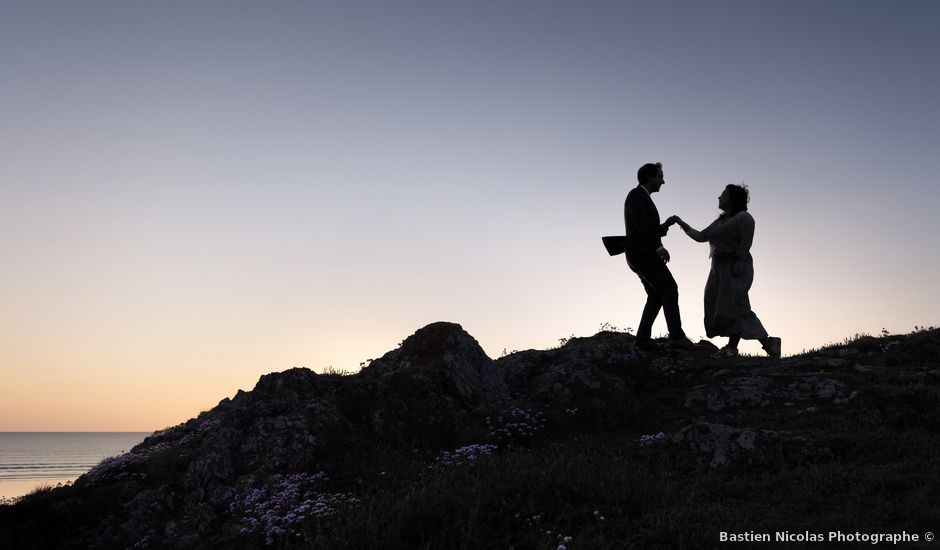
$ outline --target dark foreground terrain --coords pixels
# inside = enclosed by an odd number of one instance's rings
[[[153,434],[127,454],[105,461],[70,486],[33,493],[14,505],[0,505],[0,548],[428,548],[537,548],[542,549],[771,547],[752,540],[761,535],[788,537],[776,547],[935,547],[923,537],[940,529],[940,330],[918,330],[908,335],[860,336],[821,350],[780,360],[761,358],[712,358],[709,353],[634,353],[631,335],[612,331],[569,340],[557,349],[520,351],[492,361],[458,324],[436,323],[423,328],[355,375],[320,375],[302,368],[263,376],[253,391],[240,393],[188,422]],[[857,537],[879,534],[917,534],[918,543],[828,541],[829,531]]]

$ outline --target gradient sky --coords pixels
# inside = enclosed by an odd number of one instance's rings
[[[940,152],[940,3],[928,1],[784,1],[753,2],[291,1],[251,2],[5,2],[0,25],[0,259],[0,431],[63,430],[153,430],[182,422],[271,372],[299,366],[356,370],[430,321],[460,322],[494,358],[505,350],[551,347],[562,337],[592,335],[605,323],[636,328],[645,295],[621,257],[608,258],[599,237],[623,232],[622,203],[641,163],[663,161],[667,185],[654,198],[663,217],[676,213],[699,229],[717,216],[717,198],[725,184],[745,181],[752,191],[750,211],[756,219],[754,309],[791,354],[862,332],[904,332],[940,321],[940,256],[937,252]],[[702,292],[709,267],[707,249],[674,230],[665,240],[679,287],[684,327],[692,339],[703,337]],[[653,333],[666,332],[661,316]]]

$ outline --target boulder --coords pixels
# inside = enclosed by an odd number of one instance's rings
[[[389,352],[362,370],[364,377],[387,379],[398,376],[409,378],[416,382],[432,384],[443,394],[456,399],[473,409],[484,408],[507,400],[509,396],[502,372],[485,353],[479,343],[458,324],[443,322],[438,322],[423,327],[405,340],[398,349]]]
[[[621,333],[605,332],[590,338],[572,338],[559,348],[548,350],[529,350],[515,353],[497,360],[497,364],[506,371],[506,378],[513,393],[547,404],[554,404],[569,410],[577,410],[584,416],[604,416],[611,408],[622,405],[628,393],[628,385],[625,379],[637,373],[636,358],[632,353],[632,338]]]
[[[857,397],[857,392],[851,390],[846,382],[814,375],[791,374],[793,375],[757,375],[729,377],[721,382],[695,386],[687,394],[685,406],[689,408],[703,406],[712,412],[732,411],[744,408],[756,408],[774,404],[791,403],[795,401],[807,401],[820,404],[830,404],[839,405],[847,403]]]
[[[689,450],[698,464],[714,468],[722,468],[732,466],[753,466],[765,462],[775,455],[771,450],[783,447],[801,452],[808,448],[807,439],[784,432],[740,428],[723,424],[703,422],[696,422],[685,427],[670,439],[671,443]]]

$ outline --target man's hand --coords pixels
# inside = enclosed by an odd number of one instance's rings
[[[682,223],[681,219],[677,215],[673,215],[666,219],[664,223],[661,225],[661,229],[664,235],[668,232],[669,228],[677,223]]]
[[[670,260],[670,256],[668,252],[664,247],[661,247],[656,251],[657,253],[664,263],[668,263]]]

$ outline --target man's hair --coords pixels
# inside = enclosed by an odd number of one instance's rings
[[[648,163],[641,166],[637,173],[637,178],[639,183],[642,184],[646,182],[650,179],[656,176],[656,175],[662,168],[662,164],[658,162],[656,163]]]
[[[742,183],[741,185],[733,184],[729,184],[725,187],[729,194],[729,198],[731,203],[731,212],[726,213],[730,216],[742,211],[747,211],[747,206],[749,202],[749,191],[747,186]]]

